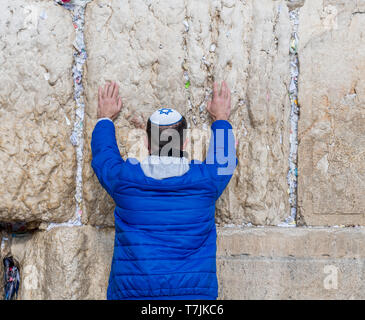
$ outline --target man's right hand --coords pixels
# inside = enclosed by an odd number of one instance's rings
[[[122,100],[119,96],[119,86],[114,82],[109,82],[111,83],[106,83],[104,88],[99,87],[98,96],[98,102],[97,117],[98,119],[103,118],[108,118],[112,120],[116,119],[122,107]]]
[[[213,87],[213,96],[212,100],[208,101],[207,106],[207,110],[213,119],[214,121],[219,120],[228,120],[230,115],[231,107],[231,97],[230,90],[227,85],[225,81],[223,81],[221,87],[220,91],[219,88],[218,83],[214,82]]]

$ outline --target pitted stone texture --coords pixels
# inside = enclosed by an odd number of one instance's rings
[[[213,81],[227,80],[232,92],[232,114],[230,118],[238,141],[237,152],[239,163],[232,180],[217,205],[217,222],[223,224],[249,222],[256,224],[277,224],[288,214],[287,185],[285,178],[288,164],[288,128],[289,108],[287,96],[287,84],[289,77],[288,45],[290,33],[288,10],[284,1],[270,1],[258,2],[252,1],[210,1],[205,2],[191,1],[187,2],[187,16],[189,17],[190,29],[186,36],[188,53],[187,64],[192,83],[190,93],[193,109],[187,111],[192,127],[209,128],[209,118],[205,110],[207,91],[211,90]]]
[[[47,232],[36,232],[33,236],[26,238],[14,238],[12,246],[13,255],[21,264],[21,284],[19,292],[19,300],[73,300],[106,299],[106,291],[109,275],[113,251],[114,233],[113,229],[99,229],[88,226],[81,227],[60,227]]]
[[[365,108],[365,45],[364,41],[365,3],[353,0],[349,1],[325,1],[307,0],[300,13],[299,41],[299,51],[301,70],[299,81],[299,102],[301,106],[301,113],[299,125],[299,185],[298,190],[299,222],[308,225],[348,225],[365,224]]]
[[[271,227],[253,228],[218,228],[217,249],[217,272],[219,284],[219,299],[364,299],[365,285],[364,273],[365,263],[365,228],[279,228]],[[13,238],[11,248],[12,255],[20,263],[21,273],[21,284],[18,299],[38,299],[42,300],[59,299],[105,299],[113,251],[114,233],[112,228],[98,228],[84,226],[71,228],[65,227],[53,229],[47,232],[37,232],[22,238]],[[337,279],[337,289],[330,288],[331,280]]]
[[[220,229],[218,240],[217,267],[219,286],[219,299],[360,299],[364,299],[365,278],[364,280],[365,259],[364,240],[365,232],[363,228],[280,228],[267,227],[263,228],[229,228]]]
[[[66,123],[73,120],[73,94],[71,68],[72,64],[72,54],[73,30],[71,18],[68,12],[51,1],[24,1],[16,0],[12,1],[0,0],[0,9],[1,13],[0,24],[1,33],[0,38],[0,62],[2,71],[0,78],[0,165],[2,169],[0,175],[0,183],[2,187],[0,194],[0,221],[49,221],[60,222],[68,220],[74,214],[74,188],[75,154],[69,139],[72,128]]]
[[[218,80],[226,79],[232,90],[232,110],[231,121],[238,141],[237,154],[239,162],[234,175],[227,189],[217,204],[218,222],[238,224],[244,222],[266,225],[275,225],[281,222],[289,213],[286,176],[288,168],[289,115],[290,109],[287,92],[289,77],[289,65],[288,46],[290,34],[288,11],[285,1],[266,1],[246,1],[244,6],[241,1],[224,1],[218,20],[219,35],[217,42],[216,63],[214,67],[214,78]]]
[[[116,122],[116,132],[121,152],[124,158],[128,156],[137,157],[130,150],[135,147],[134,142],[139,141],[140,150],[144,149],[143,139],[138,138],[143,136],[143,130],[139,128],[144,126],[150,114],[161,106],[171,107],[180,111],[185,110],[184,88],[182,67],[184,52],[182,46],[184,25],[182,23],[185,17],[183,0],[147,1],[126,1],[114,0],[109,2],[97,0],[88,5],[86,13],[86,21],[93,21],[86,25],[85,39],[89,56],[87,62],[87,74],[85,83],[87,100],[86,117],[86,146],[84,172],[84,197],[87,215],[83,218],[85,222],[95,225],[113,225],[113,213],[114,203],[99,184],[90,166],[91,158],[90,143],[92,131],[96,122],[97,96],[98,86],[108,80],[116,80],[120,86],[120,92],[124,102],[124,109]],[[141,161],[146,154],[138,156]]]
[[[213,81],[227,80],[232,90],[232,112],[231,119],[238,141],[238,152],[239,164],[232,181],[217,205],[217,222],[222,224],[249,222],[256,224],[278,224],[289,214],[286,177],[288,165],[289,104],[287,94],[289,78],[289,57],[288,53],[290,32],[288,10],[285,1],[197,1],[185,0],[163,1],[107,1],[95,0],[87,6],[86,20],[94,22],[86,25],[86,40],[88,52],[86,86],[87,103],[86,116],[86,146],[84,172],[84,196],[87,212],[83,222],[100,225],[113,225],[112,209],[114,205],[99,184],[90,166],[91,154],[89,149],[91,134],[96,121],[97,87],[108,79],[116,79],[120,85],[125,107],[115,125],[121,152],[125,158],[133,144],[133,140],[127,138],[134,128],[141,128],[151,113],[159,106],[172,106],[186,115],[191,129],[201,129],[202,133],[195,135],[194,141],[205,134],[209,136],[210,119],[205,109]],[[186,90],[184,72],[188,73],[191,85]],[[204,159],[204,154],[193,153],[194,159]],[[185,20],[190,28],[186,32]]]

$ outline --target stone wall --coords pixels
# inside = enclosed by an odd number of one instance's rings
[[[363,225],[365,210],[365,109],[365,45],[363,38],[365,34],[362,27],[365,23],[365,3],[356,1],[327,1],[307,0],[301,10],[299,31],[300,43],[299,51],[301,71],[299,81],[299,100],[301,107],[301,113],[299,125],[299,208],[301,223],[309,225]]]
[[[124,158],[133,155],[141,160],[147,153],[143,145],[144,126],[149,115],[160,106],[173,107],[185,115],[189,124],[191,145],[197,145],[202,137],[209,137],[210,118],[205,109],[214,81],[226,80],[232,91],[232,114],[230,119],[237,139],[238,166],[229,185],[217,203],[216,221],[219,228],[217,264],[221,299],[279,298],[284,299],[313,298],[362,298],[364,253],[362,249],[364,232],[361,227],[338,229],[336,225],[364,225],[365,153],[365,77],[364,14],[365,4],[355,0],[246,0],[169,0],[92,0],[86,7],[84,32],[87,58],[83,71],[85,114],[80,123],[85,141],[80,159],[70,139],[76,117],[73,72],[76,27],[70,11],[51,0],[0,0],[0,64],[3,71],[0,77],[0,163],[3,169],[0,174],[0,224],[22,222],[29,231],[21,237],[3,233],[2,237],[12,238],[10,246],[0,250],[1,259],[10,253],[20,262],[21,272],[19,299],[104,299],[112,254],[114,231],[113,202],[100,185],[91,168],[90,138],[96,121],[97,87],[109,80],[117,80],[125,106],[115,124],[121,154]],[[296,223],[304,228],[274,228],[290,215],[287,178],[291,128],[289,90],[291,78],[289,52],[291,34],[290,11],[300,7],[298,24],[300,73],[298,78],[299,88],[298,214]],[[74,223],[76,204],[76,168],[82,169],[82,195],[80,223]],[[336,290],[325,288],[326,270],[338,270],[339,284]],[[203,159],[204,153],[190,153],[191,158]],[[81,4],[86,0],[70,0]],[[259,227],[243,227],[251,224]]]
[[[114,229],[98,229],[87,226],[73,228],[67,227],[56,228],[48,232],[37,232],[27,237],[13,238],[12,245],[12,252],[22,266],[22,274],[19,298],[23,300],[35,299],[39,300],[98,299],[105,299],[113,251]]]
[[[132,129],[138,129],[144,125],[150,114],[160,106],[170,106],[178,110],[186,116],[191,128],[208,129],[211,121],[204,108],[214,80],[227,80],[232,92],[232,112],[231,119],[238,142],[239,165],[231,182],[217,206],[217,223],[229,223],[278,224],[288,215],[288,209],[286,174],[287,170],[289,109],[287,93],[289,78],[288,44],[290,35],[288,11],[285,1],[266,0],[260,4],[256,1],[197,1],[191,0],[158,1],[154,2],[139,0],[133,2],[116,0],[109,3],[102,0],[95,0],[87,6],[86,21],[94,21],[86,26],[85,36],[89,54],[85,84],[87,101],[86,144],[84,171],[84,195],[88,221],[92,224],[103,224],[112,225],[113,202],[99,184],[90,167],[91,153],[89,149],[91,134],[96,121],[97,87],[107,80],[115,79],[121,86],[121,94],[124,99],[124,109],[116,124],[122,156],[126,157],[132,146],[131,141],[126,141]],[[190,78],[190,87],[185,89],[186,75]]]
[[[248,227],[218,228],[217,251],[217,264],[219,287],[219,299],[365,299],[365,251],[365,231],[361,228],[291,228],[269,227],[262,228]],[[37,232],[26,237],[13,239],[11,249],[13,254],[22,266],[20,294],[18,299],[105,299],[113,248],[114,232],[112,228],[99,229],[88,226],[70,228],[56,228],[48,232]]]
[[[75,156],[74,149],[69,141],[71,130],[69,123],[73,120],[73,94],[71,68],[72,64],[72,45],[74,34],[70,15],[63,8],[55,6],[51,1],[30,1],[16,0],[12,1],[0,0],[1,17],[0,22],[1,37],[0,42],[1,47],[0,56],[1,71],[0,82],[0,165],[2,169],[0,173],[0,221],[37,221],[58,222],[67,221],[74,213],[74,196]],[[46,13],[47,19],[39,18]]]
[[[219,283],[219,299],[365,299],[365,281],[364,274],[365,262],[364,241],[364,228],[284,228],[267,227],[265,228],[235,228],[221,229],[219,233],[217,259],[217,264]]]

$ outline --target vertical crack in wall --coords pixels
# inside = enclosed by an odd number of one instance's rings
[[[207,115],[205,111],[207,102],[211,93],[209,89],[205,88],[203,96],[199,98],[198,89],[202,88],[201,84],[193,83],[191,82],[191,78],[196,78],[196,74],[192,70],[192,76],[188,77],[191,71],[190,58],[191,60],[189,49],[192,49],[194,45],[201,45],[201,49],[204,45],[200,34],[201,30],[199,31],[196,30],[196,17],[191,10],[195,10],[190,7],[192,4],[185,0],[185,19],[183,22],[185,29],[183,36],[183,49],[185,54],[182,66],[185,84],[185,94],[187,101],[188,110],[186,115],[190,121],[194,124],[194,129],[201,125],[204,130],[207,130],[208,126]],[[201,66],[200,67],[200,71],[209,73],[211,66],[211,59],[210,55],[212,51],[208,52],[205,50],[201,50],[205,52],[199,57]],[[209,75],[207,75],[204,87],[209,85],[208,81]],[[191,128],[191,124],[188,120],[188,128]],[[194,146],[194,138],[190,141]]]
[[[210,131],[210,120],[211,118],[207,110],[207,105],[208,101],[212,98],[213,92],[213,84],[215,80],[215,68],[217,64],[217,60],[216,51],[217,48],[220,29],[221,18],[220,17],[220,12],[222,9],[222,2],[216,4],[209,9],[211,10],[210,15],[211,22],[210,29],[210,41],[209,48],[205,47],[204,54],[202,58],[202,63],[204,66],[206,74],[205,80],[205,84],[204,95],[201,102],[199,106],[199,113],[200,121],[202,124],[202,129],[206,131]]]
[[[190,139],[192,156],[199,158],[204,158],[204,142],[205,136],[204,134],[198,137],[194,129],[203,130],[210,133],[209,126],[209,115],[206,109],[207,103],[212,93],[213,76],[215,61],[216,41],[211,40],[212,35],[216,28],[212,25],[216,25],[214,21],[210,21],[210,43],[209,47],[202,37],[203,31],[196,26],[202,22],[198,20],[198,16],[194,10],[195,8],[192,2],[185,1],[185,19],[183,23],[185,29],[183,36],[184,61],[182,65],[185,87],[185,95],[187,102],[187,110],[186,115],[188,122],[188,128],[192,129]],[[200,69],[198,72],[205,74],[203,84],[197,79],[197,69],[193,67],[194,63],[200,63]],[[199,60],[191,61],[191,55],[194,55],[195,46],[197,46],[200,54],[194,58]],[[212,18],[211,9],[209,5],[209,17]],[[202,146],[203,150],[199,150]],[[194,51],[191,54],[190,50]]]
[[[288,0],[288,4],[291,29],[291,35],[289,52],[290,56],[290,75],[289,96],[291,108],[290,115],[290,132],[289,145],[290,149],[289,154],[289,168],[287,176],[290,211],[289,217],[282,223],[278,226],[292,227],[296,227],[297,203],[297,192],[298,170],[297,164],[298,158],[298,130],[299,112],[300,108],[298,102],[298,84],[299,68],[298,47],[299,37],[298,39],[299,16],[300,8],[303,4],[304,1],[292,0]]]
[[[182,64],[183,73],[184,79],[184,83],[186,91],[188,91],[189,88],[191,84],[189,75],[188,56],[188,51],[187,44],[188,40],[187,38],[187,34],[190,30],[189,19],[186,15],[184,20],[183,22],[185,29],[185,31],[183,37],[183,42],[182,44],[184,52],[184,60]],[[191,92],[185,92],[185,96],[187,96],[188,109],[188,113],[191,113],[193,108],[191,100],[191,96],[190,93]],[[185,16],[187,11],[186,4],[185,2],[185,4]],[[190,128],[190,124],[188,120],[188,128]]]
[[[75,217],[64,223],[49,223],[47,230],[61,226],[81,226],[82,224],[81,220],[83,195],[82,174],[83,161],[84,143],[83,133],[85,108],[84,99],[84,90],[82,82],[83,72],[83,66],[87,57],[86,48],[84,40],[85,11],[87,3],[91,2],[93,0],[73,0],[69,1],[61,0],[54,0],[56,4],[61,5],[71,12],[73,24],[75,31],[75,40],[73,44],[75,50],[73,55],[74,57],[74,62],[72,70],[74,85],[74,98],[76,106],[74,125],[70,140],[76,151],[77,166],[76,173],[76,183],[75,198],[76,202]]]

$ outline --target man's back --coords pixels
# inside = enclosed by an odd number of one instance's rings
[[[216,233],[214,216],[215,212],[216,191],[214,185],[202,173],[199,165],[192,165],[189,171],[181,177],[173,177],[162,180],[157,180],[145,176],[139,164],[134,165],[127,161],[125,168],[125,173],[121,175],[121,182],[113,195],[116,203],[115,216],[116,233],[115,246],[122,248],[114,254],[111,276],[111,280],[108,290],[108,298],[114,299],[130,297],[156,297],[160,299],[164,296],[171,298],[180,296],[185,299],[193,298],[198,299],[216,298],[217,294],[216,263]]]
[[[158,163],[140,163],[134,159],[123,160],[120,155],[115,137],[115,130],[113,122],[109,120],[100,120],[94,128],[91,145],[93,155],[92,166],[100,182],[115,201],[115,235],[114,252],[107,295],[108,299],[217,299],[216,252],[215,203],[227,185],[233,173],[236,163],[232,128],[228,121],[220,120],[214,122],[212,126],[212,136],[207,158],[204,162],[193,161],[188,164],[187,159],[171,157],[176,163],[161,165],[162,158],[158,157]],[[230,152],[231,159],[222,160]]]

